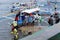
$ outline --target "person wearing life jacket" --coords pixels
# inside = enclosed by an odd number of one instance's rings
[[[16,16],[15,19],[15,21],[18,21],[18,16]]]
[[[12,25],[12,29],[11,33],[14,34],[16,28],[16,30],[17,30],[16,26],[17,28],[17,25],[15,21],[14,21]]]
[[[15,28],[13,32],[14,38],[14,40],[18,40],[18,30],[16,29]]]
[[[17,15],[16,13],[15,21],[18,21],[20,14],[20,10]]]
[[[13,21],[12,26],[12,32],[15,28],[16,29],[18,30],[19,26],[18,28],[17,21]]]
[[[13,33],[14,31],[14,35],[16,35],[18,31],[17,29],[14,29]]]

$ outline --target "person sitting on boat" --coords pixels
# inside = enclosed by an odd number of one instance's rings
[[[34,14],[36,13],[30,13],[31,20],[31,24],[34,25],[34,20],[35,22]]]
[[[31,15],[29,15],[28,20],[29,24],[32,24],[33,20]]]
[[[25,22],[27,26],[28,24],[28,19],[29,15],[25,15]]]
[[[38,14],[39,22],[41,23],[42,22],[42,18],[40,14]]]

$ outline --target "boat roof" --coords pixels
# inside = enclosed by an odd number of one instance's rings
[[[39,8],[34,8],[32,9],[27,9],[22,11],[22,14],[24,12],[29,13],[36,12],[34,11],[39,11],[41,9]]]

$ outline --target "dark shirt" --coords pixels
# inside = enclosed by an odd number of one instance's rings
[[[49,25],[53,25],[53,19],[51,18],[50,17],[48,21]]]
[[[25,21],[25,16],[21,16],[23,21],[24,19]]]

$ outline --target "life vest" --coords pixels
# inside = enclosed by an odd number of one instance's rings
[[[18,17],[15,17],[15,21],[18,21]]]
[[[17,29],[15,29],[10,33],[16,35],[17,33]]]
[[[16,35],[17,33],[17,29],[14,29],[13,34]]]
[[[17,21],[13,21],[13,23],[12,23],[15,28],[17,25]]]

